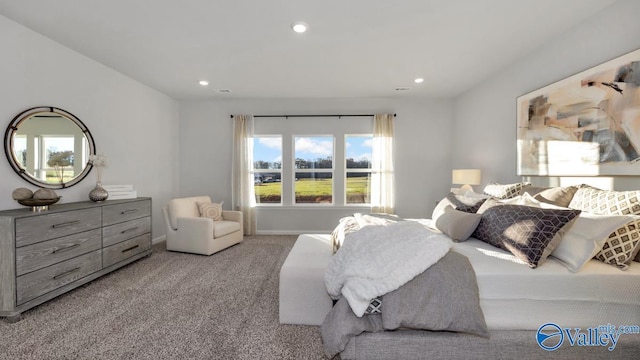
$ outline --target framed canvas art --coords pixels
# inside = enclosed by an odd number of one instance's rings
[[[587,176],[610,175],[640,175],[640,49],[597,66],[517,98],[517,171],[520,176]]]

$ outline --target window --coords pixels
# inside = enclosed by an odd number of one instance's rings
[[[42,136],[44,154],[41,159],[45,160],[41,165],[41,169],[45,170],[47,183],[67,182],[75,177],[74,162],[74,137],[60,136]]]
[[[14,137],[14,142],[13,146],[14,152],[14,156],[17,161],[23,168],[27,169],[27,139],[26,135],[17,135],[17,133]]]
[[[256,205],[263,207],[276,206],[306,208],[321,208],[331,206],[359,206],[366,207],[371,203],[370,186],[372,168],[370,140],[373,132],[372,119],[367,117],[328,117],[272,117],[256,118],[254,125],[254,165],[253,169],[255,180]],[[347,172],[351,186],[347,186]],[[347,164],[347,158],[354,159]],[[268,182],[270,177],[276,182]],[[346,141],[354,143],[347,145]]]
[[[366,135],[345,135],[345,204],[370,204],[372,146],[373,136],[370,134]]]
[[[328,204],[333,204],[333,172],[334,140],[333,136],[294,136],[294,158],[295,180],[294,184],[295,202],[297,204],[305,203]]]
[[[255,195],[257,204],[282,204],[282,136],[276,135],[270,135],[268,136],[254,136],[253,156],[254,162],[253,166],[254,186]]]

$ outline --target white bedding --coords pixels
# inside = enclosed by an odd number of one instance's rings
[[[557,260],[551,257],[537,269],[531,269],[511,254],[473,238],[465,242],[454,243],[453,249],[468,257],[476,273],[480,296],[480,302],[489,330],[536,330],[545,323],[552,322],[564,327],[592,327],[600,325],[640,325],[640,263],[634,263],[628,270],[624,271],[596,260],[590,260],[580,272],[572,273]]]
[[[385,225],[369,225],[352,234],[335,255],[330,259],[325,275],[325,282],[328,293],[332,298],[336,299],[342,295],[346,298],[353,312],[359,317],[363,315],[372,299],[395,290],[440,260],[451,248],[452,241],[445,235],[431,231],[427,228],[411,222],[395,222]]]

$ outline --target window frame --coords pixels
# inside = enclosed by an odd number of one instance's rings
[[[255,178],[256,174],[265,173],[280,173],[280,203],[270,202],[263,203],[258,201],[258,197],[256,193],[254,188],[255,204],[260,207],[277,206],[282,206],[283,204],[284,193],[283,182],[284,178],[283,173],[284,162],[282,158],[283,156],[283,140],[284,136],[281,134],[270,134],[258,135],[254,134],[252,141],[253,141],[253,149],[255,149],[255,144],[258,138],[279,138],[280,142],[280,155],[281,159],[280,164],[280,169],[256,169],[255,166],[256,159],[254,157],[251,165],[251,169],[250,173],[254,180],[254,186],[255,188]],[[255,155],[255,153],[251,156]]]
[[[347,151],[347,139],[350,137],[365,137],[370,138],[373,142],[373,132],[369,133],[344,133],[344,147],[343,160],[344,174],[343,178],[344,196],[343,202],[345,206],[353,207],[354,206],[371,206],[371,178],[373,174],[372,159],[369,162],[371,167],[367,168],[355,168],[351,169],[347,168],[347,158],[348,160]],[[349,203],[348,200],[347,181],[347,177],[348,173],[369,173],[368,184],[368,193],[364,196],[370,201],[361,203]]]
[[[282,199],[281,204],[264,204],[256,203],[256,208],[270,211],[292,209],[298,210],[305,209],[324,211],[345,209],[367,211],[371,206],[361,203],[356,203],[345,206],[344,183],[345,159],[344,134],[363,134],[367,135],[373,133],[373,118],[363,117],[338,116],[327,115],[329,116],[300,117],[272,116],[255,118],[253,137],[263,137],[271,135],[282,136]],[[293,169],[294,160],[294,136],[305,137],[319,136],[317,134],[333,137],[334,141],[333,157],[332,200],[331,204],[307,203],[295,203],[295,193],[294,182],[296,169]]]
[[[291,141],[292,146],[291,147],[292,156],[291,161],[291,185],[292,206],[300,207],[301,206],[335,206],[335,201],[336,197],[335,190],[336,190],[335,183],[335,172],[336,166],[335,162],[336,154],[336,134],[292,134]],[[324,137],[331,138],[332,143],[331,168],[323,168],[301,169],[296,168],[296,137],[305,138],[319,138]],[[331,187],[331,203],[323,202],[319,203],[311,202],[306,202],[298,203],[296,200],[296,173],[330,173],[332,182]]]

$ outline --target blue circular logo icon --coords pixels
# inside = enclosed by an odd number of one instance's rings
[[[536,337],[537,342],[540,347],[545,350],[550,351],[554,351],[562,345],[564,339],[564,335],[561,328],[556,324],[552,323],[548,323],[539,327]]]

